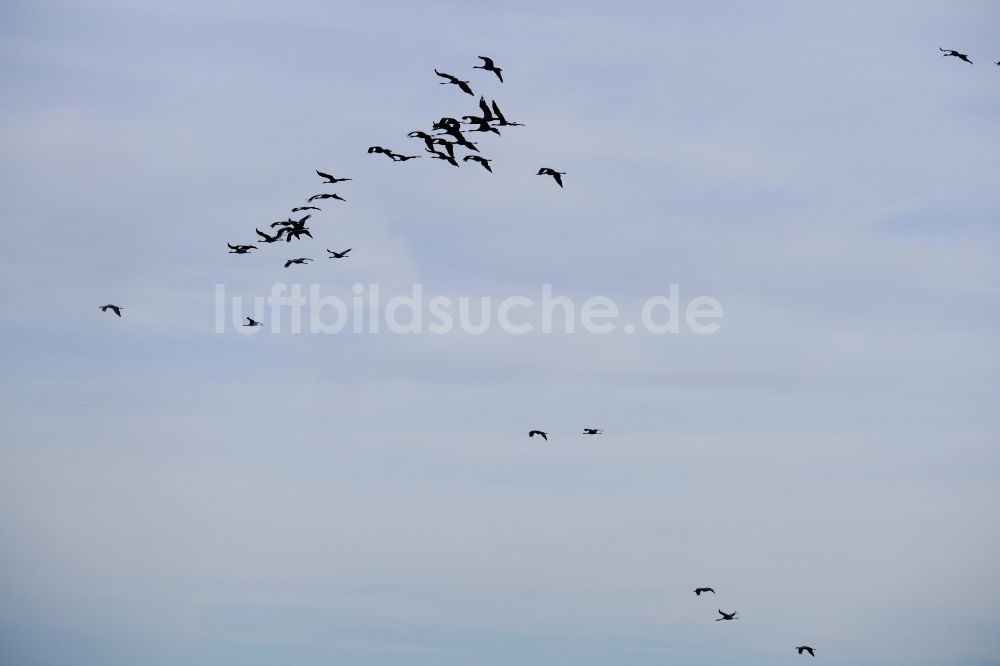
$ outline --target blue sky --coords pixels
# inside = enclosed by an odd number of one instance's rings
[[[997,346],[1000,68],[1000,8],[994,3],[511,3],[15,2],[0,7],[0,208],[7,222],[1,248],[0,661],[4,664],[502,664],[797,664],[794,645],[814,644],[825,664],[1000,664],[1000,627],[991,608],[1000,584]],[[679,283],[683,294],[715,296],[727,314],[715,335],[335,336],[214,333],[214,285],[251,298],[292,277],[344,294],[357,282],[404,294],[415,281],[444,295],[535,295],[544,282],[570,297],[611,296],[626,309]],[[369,144],[419,152],[405,134],[441,116],[473,113],[474,99],[438,82],[434,68],[460,75],[525,126],[482,141],[496,173],[417,160],[401,165],[364,152]],[[235,258],[226,249],[320,190],[316,168],[356,179],[336,189],[349,200],[316,216],[313,257],[325,247],[354,247],[352,259],[284,270],[282,250]],[[504,67],[505,84],[471,68],[481,53]],[[567,172],[565,190],[533,174],[542,165]],[[970,53],[974,66],[941,56],[938,46]],[[713,623],[718,608],[739,610],[740,622]],[[95,310],[108,301],[126,306],[122,320]],[[524,436],[533,427],[551,432],[548,444]],[[695,598],[699,585],[714,585],[718,598]],[[608,431],[598,439],[578,436],[590,424]]]

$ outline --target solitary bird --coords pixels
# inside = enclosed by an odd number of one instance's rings
[[[488,171],[492,173],[492,169],[489,164],[492,160],[482,157],[478,155],[468,155],[463,157],[463,161],[475,161],[479,163]]]
[[[529,438],[534,436],[537,435],[541,436],[546,442],[547,440],[547,433],[543,431],[537,430],[532,430],[530,431],[529,432]]]
[[[703,593],[710,592],[715,593],[714,589],[710,587],[704,587],[700,588],[697,588],[694,590],[695,594],[699,596]]]
[[[311,202],[315,200],[334,199],[345,202],[347,201],[337,194],[333,193],[325,193],[323,194],[319,194],[309,197],[308,202]]]
[[[282,233],[286,230],[282,227],[276,235],[271,236],[263,232],[258,229],[255,229],[256,233],[263,239],[259,242],[270,243],[280,241]]]
[[[350,252],[352,248],[348,248],[348,249],[341,252],[337,252],[327,249],[327,251],[331,256],[327,258],[334,258],[339,259],[346,258],[348,253]]]
[[[814,648],[807,646],[798,646],[796,649],[799,655],[803,654],[804,652],[808,652],[811,656],[815,657]]]
[[[249,327],[262,326],[262,322],[258,322],[253,319],[249,317],[246,318],[248,322],[242,326],[246,327]]]
[[[353,180],[350,178],[338,178],[326,173],[316,170],[316,173],[321,177],[325,179],[324,184],[335,184],[339,182],[348,181]]]
[[[733,620],[740,619],[736,617],[737,613],[736,611],[729,613],[722,612],[721,609],[717,611],[722,617],[716,619],[716,621]]]
[[[585,428],[582,434],[591,435],[603,434],[603,430],[594,428]]]
[[[944,52],[944,57],[952,56],[960,59],[971,64],[973,64],[967,55],[954,50],[947,50],[939,47],[940,51]]]
[[[565,172],[558,172],[553,169],[545,167],[547,168],[541,168],[536,175],[548,175],[553,177],[557,183],[562,189],[563,183],[560,175],[565,175]]]
[[[302,210],[323,210],[322,208],[318,208],[315,206],[297,206],[291,210],[294,214]]]
[[[113,313],[119,317],[121,317],[121,311],[123,307],[111,304],[106,304],[108,305],[99,306],[99,308],[102,312],[106,312],[110,309]]]
[[[502,69],[495,66],[494,62],[491,58],[483,56],[479,56],[477,57],[483,61],[483,64],[472,68],[481,69],[495,73],[499,80],[503,83],[502,73]]]
[[[241,254],[248,254],[251,249],[257,249],[256,246],[250,245],[234,245],[227,243],[227,245],[230,249],[230,253]]]
[[[293,264],[304,264],[308,261],[312,261],[312,258],[297,258],[293,259],[290,259],[285,262],[284,267],[287,268]]]
[[[446,81],[440,83],[443,84],[452,84],[456,85],[464,92],[470,95],[475,96],[467,81],[460,80],[456,77],[449,74],[440,72],[435,69],[434,72],[440,77],[447,79]]]

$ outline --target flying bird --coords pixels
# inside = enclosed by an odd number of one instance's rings
[[[591,435],[603,434],[603,430],[594,428],[585,428],[582,434]]]
[[[348,249],[341,252],[337,252],[327,249],[327,251],[331,256],[327,258],[334,258],[339,259],[346,258],[348,253],[350,252],[352,248],[348,248]]]
[[[306,210],[313,210],[320,211],[323,209],[313,206],[299,206],[301,207],[296,207],[291,210],[291,212],[298,212]]]
[[[312,261],[312,258],[296,258],[287,260],[283,267],[287,268],[293,264],[304,264],[308,261]]]
[[[492,173],[492,169],[489,164],[492,160],[482,157],[478,155],[468,155],[463,157],[463,161],[475,161],[479,163],[488,171]]]
[[[432,159],[439,159],[447,162],[454,166],[458,167],[459,165],[455,158],[451,155],[439,152],[440,151],[429,150],[430,155]]]
[[[798,646],[796,649],[799,655],[803,654],[804,652],[808,652],[811,656],[815,657],[814,648],[807,646]]]
[[[262,326],[262,322],[258,322],[253,319],[249,317],[246,318],[248,322],[242,326],[247,327],[251,327]]]
[[[345,202],[347,201],[337,194],[324,193],[326,194],[319,194],[311,196],[307,201],[311,202],[315,200],[334,199]]]
[[[529,432],[529,438],[534,436],[537,435],[541,436],[546,442],[547,440],[547,433],[543,431],[537,430],[532,430],[530,431]]]
[[[391,152],[388,154],[393,161],[400,162],[404,162],[413,159],[419,158],[421,156],[411,156],[393,153]]]
[[[492,110],[497,122],[498,122],[499,126],[525,126],[521,123],[513,122],[507,120],[500,110],[495,100],[493,100],[491,104]]]
[[[502,74],[502,69],[496,66],[491,58],[483,56],[479,56],[477,57],[483,61],[483,65],[474,66],[472,68],[481,69],[495,73],[500,82],[503,82]]]
[[[716,619],[716,621],[731,620],[740,619],[736,617],[737,613],[738,612],[726,613],[720,610],[717,610],[722,617]]]
[[[230,249],[229,253],[242,254],[248,254],[251,249],[257,249],[256,246],[250,245],[234,245],[227,243],[227,245]]]
[[[379,146],[372,146],[367,149],[368,154],[378,153],[383,154],[394,160],[396,159],[393,157],[394,153],[390,150]]]
[[[447,80],[439,83],[444,84],[452,84],[456,85],[464,92],[470,95],[475,96],[467,81],[460,80],[456,77],[449,74],[440,72],[435,69],[434,72],[440,77],[447,79]]]
[[[451,158],[455,158],[454,147],[456,142],[450,142],[443,138],[432,138],[430,147],[428,146],[427,152],[440,152],[433,148],[434,145],[442,145],[447,153]]]
[[[270,243],[280,241],[282,235],[286,229],[282,227],[276,235],[271,236],[263,232],[258,229],[255,229],[257,234],[263,239],[259,242]]]
[[[103,312],[107,312],[109,309],[116,315],[120,318],[122,316],[121,313],[122,308],[123,307],[111,304],[106,304],[108,305],[99,306],[99,309]]]
[[[954,50],[947,50],[939,47],[940,51],[944,52],[944,57],[953,56],[951,57],[956,57],[970,64],[974,64],[969,58],[967,54],[964,54]]]
[[[419,138],[423,140],[425,144],[427,150],[433,150],[433,146],[435,141],[434,137],[422,131],[412,131],[407,136],[411,138]]]
[[[474,132],[491,132],[501,136],[501,134],[499,130],[489,124],[489,121],[482,117],[476,116],[467,116],[469,115],[461,117],[465,120],[467,120],[467,124],[478,126],[467,131]]]
[[[316,173],[321,177],[325,179],[324,184],[335,184],[339,182],[350,181],[353,179],[349,178],[338,178],[326,173],[316,170]]]
[[[715,595],[715,592],[713,588],[709,587],[704,587],[702,588],[697,588],[694,590],[695,594],[699,596],[703,593],[711,592]]]
[[[301,235],[305,235],[311,238],[313,238],[309,229],[304,227],[285,227],[279,233],[279,237],[282,232],[286,232],[286,242],[290,242],[294,238],[297,240],[301,238]]]
[[[490,107],[486,102],[484,97],[481,96],[479,103],[479,106],[483,114],[483,118],[488,122],[493,122],[498,120],[495,115],[492,111]]]
[[[553,169],[545,167],[540,169],[536,175],[548,175],[553,177],[557,183],[562,189],[563,183],[560,175],[565,175],[565,172],[558,172]]]

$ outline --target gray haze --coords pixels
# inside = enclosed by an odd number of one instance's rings
[[[3,214],[0,453],[0,664],[301,665],[792,664],[803,642],[826,664],[1000,664],[998,386],[1000,133],[1000,6],[993,2],[703,3],[512,2],[508,3],[7,1],[0,8],[0,210]],[[316,335],[214,333],[214,285],[249,298],[292,278],[345,294],[356,281],[403,294],[414,281],[439,294],[536,296],[543,282],[569,297],[610,296],[627,310],[678,283],[684,298],[710,294],[726,307],[717,335]],[[438,82],[434,67],[460,75],[526,125],[480,141],[496,173],[422,160],[397,165],[364,150],[375,143],[416,155],[422,147],[404,135],[440,116],[474,113],[476,100]],[[237,258],[226,250],[320,190],[344,194],[314,219],[317,240]],[[504,66],[505,84],[472,67],[482,53]],[[542,165],[567,171],[565,190],[533,173]],[[320,187],[315,168],[356,179],[336,188]],[[321,248],[351,246],[351,260],[327,261]],[[976,65],[941,57],[938,46],[969,52]],[[309,267],[281,268],[285,255],[318,257]],[[108,301],[126,306],[122,320],[95,309]],[[713,622],[717,608],[740,611],[740,622]],[[548,444],[525,436],[533,427],[551,432]],[[604,427],[603,438],[580,437],[583,426]],[[715,586],[718,597],[694,597],[700,585]]]

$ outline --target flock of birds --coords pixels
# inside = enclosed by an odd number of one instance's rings
[[[477,115],[462,115],[461,120],[451,117],[443,117],[431,124],[429,132],[420,130],[409,132],[407,137],[424,141],[424,151],[429,158],[443,161],[455,167],[460,166],[458,148],[469,153],[461,156],[461,163],[475,162],[492,174],[492,160],[481,155],[476,142],[469,140],[467,133],[490,133],[501,136],[499,128],[518,127],[524,124],[508,120],[501,110],[495,99],[488,104],[484,96],[480,96]],[[314,238],[307,223],[312,216],[310,212],[296,220],[291,217],[271,224],[278,231],[270,233],[255,229],[259,239],[256,243],[270,244],[283,240],[287,243],[305,237]],[[305,205],[292,208],[292,213],[321,210],[314,202],[326,200],[347,201],[337,193],[320,193],[309,197]],[[395,152],[391,149],[376,145],[368,148],[367,153],[384,155],[394,162],[404,162],[423,157]],[[475,96],[469,81],[434,69],[435,74],[443,79],[442,85],[455,85],[464,93]],[[494,74],[502,84],[502,71],[490,57],[478,56],[483,63],[472,67]],[[551,176],[559,186],[563,187],[562,176],[566,174],[549,167],[541,167],[536,175]],[[227,243],[231,254],[249,254],[257,245]],[[316,170],[325,185],[335,185],[353,179],[338,177]],[[297,257],[285,260],[284,268],[314,261],[309,257]],[[345,259],[352,248],[341,251],[327,249],[329,259]]]
[[[499,128],[524,126],[522,123],[509,121],[494,100],[487,104],[485,96],[480,96],[478,106],[480,115],[462,115],[461,120],[451,117],[443,117],[431,124],[430,132],[418,130],[407,133],[408,138],[421,140],[429,158],[446,162],[455,167],[460,166],[456,149],[468,152],[460,158],[462,163],[475,162],[492,174],[491,159],[482,156],[475,142],[468,140],[467,133],[489,133],[501,136]],[[297,220],[290,217],[271,224],[272,234],[255,229],[260,239],[257,243],[270,244],[282,241],[300,240],[304,236],[313,238],[307,223],[313,215],[309,212]],[[318,201],[331,200],[346,202],[339,194],[327,192],[310,196],[304,205],[293,207],[290,212],[319,211],[323,209],[311,204]],[[434,73],[443,80],[440,85],[455,85],[461,92],[476,97],[468,81],[435,69]],[[368,148],[367,153],[384,155],[394,162],[404,162],[422,157],[421,155],[407,155],[376,145]],[[502,69],[489,57],[478,56],[482,63],[472,67],[494,74],[503,83]],[[563,187],[562,177],[566,173],[542,166],[535,175],[551,176],[559,186]],[[259,247],[253,244],[227,244],[231,254],[248,254]],[[336,185],[353,179],[338,177],[316,170],[325,185]],[[967,53],[938,47],[945,57],[954,57],[973,65]],[[303,265],[314,260],[308,257],[297,257],[285,260],[284,267]],[[121,318],[124,307],[112,304],[108,304],[98,307],[103,312],[109,311]],[[717,621],[731,621],[740,619],[735,611],[728,613],[719,609]],[[339,251],[327,249],[329,259],[345,259],[352,248]],[[815,658],[815,648],[807,645],[799,645],[795,649],[799,655],[807,653]],[[528,432],[529,439],[537,436],[548,442],[549,432],[535,429]],[[602,428],[583,428],[582,434],[591,436],[604,434]],[[693,592],[698,596],[709,593],[716,594],[712,587],[698,587]],[[247,327],[263,326],[261,323],[247,316]],[[995,65],[1000,66],[1000,61],[994,61]]]
[[[494,98],[489,104],[481,94],[478,105],[478,115],[462,115],[461,120],[451,117],[443,117],[432,123],[429,132],[419,130],[408,132],[407,137],[421,140],[429,158],[443,161],[456,167],[460,166],[456,149],[465,150],[468,154],[461,156],[461,163],[475,162],[492,174],[491,159],[482,156],[475,141],[470,141],[466,134],[475,133],[491,133],[501,137],[500,128],[525,126],[521,123],[508,120]],[[298,219],[289,218],[271,223],[271,233],[254,228],[259,240],[240,244],[227,243],[229,254],[245,255],[259,249],[258,244],[287,243],[307,237],[313,239],[311,228],[307,225],[314,212],[322,211],[314,202],[329,200],[347,202],[339,193],[326,192],[311,195],[304,204],[292,208],[290,213],[306,213]],[[435,74],[443,79],[441,85],[455,85],[464,93],[476,97],[469,82],[434,68]],[[407,155],[379,146],[372,146],[366,151],[370,154],[384,154],[394,162],[404,162],[422,157],[421,155]],[[494,74],[503,83],[502,69],[489,57],[478,56],[482,63],[472,67]],[[536,175],[551,176],[561,189],[565,173],[549,167],[541,167]],[[334,176],[328,173],[316,170],[324,185],[335,185],[354,179]],[[294,257],[285,260],[284,267],[307,264],[315,260],[310,257]],[[341,251],[326,249],[329,259],[346,259],[351,251],[350,247]],[[121,318],[122,306],[108,304],[100,307],[105,313],[109,310]],[[243,326],[260,326],[260,322],[248,318],[249,322]]]
[[[728,613],[718,608],[719,617],[714,621],[731,621],[740,619],[735,611]],[[815,657],[815,648],[807,645],[802,645],[795,648],[800,656],[806,652],[811,656]],[[529,438],[540,436],[543,440],[548,441],[548,432],[540,430],[530,430],[528,434]],[[716,594],[715,590],[711,587],[698,587],[693,591],[698,597],[705,593],[709,593]],[[596,435],[603,434],[604,430],[597,428],[584,428],[582,434],[587,435]]]
[[[256,243],[270,244],[282,241],[289,243],[293,240],[299,240],[304,236],[313,238],[311,231],[307,224],[312,216],[312,212],[308,212],[297,220],[290,216],[286,219],[274,222],[269,226],[273,230],[270,234],[255,227],[255,232],[260,239]],[[300,213],[305,211],[321,211],[322,209],[312,204],[317,201],[332,200],[347,202],[344,198],[336,193],[325,192],[312,195],[306,200],[305,204],[291,208],[291,213]],[[322,185],[332,185],[353,180],[350,178],[340,178],[316,169],[316,174],[323,179]],[[248,254],[253,250],[258,249],[257,245],[251,244],[235,244],[227,243],[231,254]],[[294,264],[303,265],[314,260],[309,257],[297,257],[288,259],[284,263],[285,269]],[[328,258],[337,259],[346,258],[352,247],[345,250],[339,251],[327,249]]]

